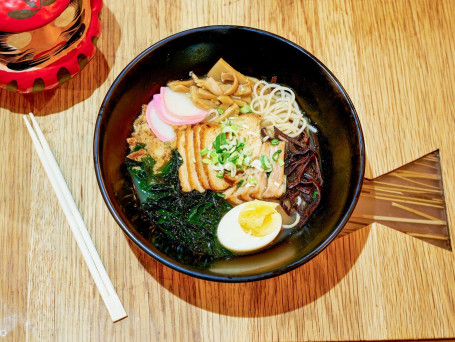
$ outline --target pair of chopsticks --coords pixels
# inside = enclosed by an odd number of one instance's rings
[[[49,146],[34,116],[29,114],[33,127],[28,120],[26,115],[23,116],[27,128],[29,132],[36,150],[61,206],[91,274],[111,317],[113,322],[119,321],[127,316],[127,315],[108,275],[90,236],[79,211]]]

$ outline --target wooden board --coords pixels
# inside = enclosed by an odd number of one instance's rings
[[[0,336],[7,341],[133,341],[148,340],[185,341],[354,340],[455,338],[455,254],[376,223],[338,239],[314,260],[294,271],[274,279],[248,284],[221,284],[194,279],[171,270],[152,260],[139,250],[124,236],[105,206],[97,187],[92,156],[93,131],[99,106],[112,81],[132,58],[155,42],[171,34],[194,27],[212,24],[238,24],[264,29],[281,35],[297,43],[318,57],[341,81],[355,104],[364,130],[368,163],[366,177],[374,178],[439,149],[450,238],[454,242],[455,176],[455,48],[453,43],[455,2],[449,0],[387,1],[264,1],[256,0],[156,1],[138,0],[133,3],[117,0],[109,0],[102,13],[104,30],[98,42],[99,52],[80,75],[57,90],[33,96],[21,96],[0,91],[0,161]],[[20,114],[34,111],[54,152],[102,259],[130,317],[112,324],[31,144]]]

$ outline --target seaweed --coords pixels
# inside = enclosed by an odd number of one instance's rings
[[[150,155],[146,155],[139,161],[126,159],[125,163],[141,206],[141,210],[150,222],[152,231],[160,230],[167,238],[158,237],[161,245],[167,243],[177,251],[189,252],[196,255],[211,257],[217,259],[231,256],[230,252],[220,245],[216,236],[216,230],[219,222],[226,212],[232,208],[230,204],[216,193],[210,190],[200,193],[194,190],[187,193],[181,192],[178,170],[182,163],[182,159],[178,151],[173,149],[170,161],[155,173],[153,169],[155,162]],[[136,146],[135,150],[145,148],[142,146]]]

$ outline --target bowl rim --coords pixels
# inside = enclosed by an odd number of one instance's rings
[[[114,80],[104,98],[99,111],[95,127],[93,146],[94,150],[94,162],[97,181],[103,198],[111,214],[124,233],[144,252],[166,266],[181,273],[205,280],[230,283],[239,283],[263,280],[287,273],[308,262],[320,253],[331,243],[344,227],[349,219],[358,201],[365,173],[365,150],[364,137],[359,118],[352,101],[344,88],[334,75],[322,62],[309,52],[295,43],[274,33],[251,27],[232,25],[212,25],[193,28],[173,34],[151,45],[134,58],[120,73]],[[105,183],[101,175],[100,153],[98,153],[100,142],[100,130],[103,120],[106,106],[118,84],[122,81],[130,70],[147,55],[170,41],[200,32],[219,30],[230,30],[232,29],[243,30],[260,34],[280,41],[298,50],[314,61],[326,74],[331,79],[345,99],[354,120],[357,135],[359,139],[360,165],[360,171],[356,180],[354,196],[337,227],[312,251],[302,258],[276,270],[252,275],[218,275],[199,272],[195,269],[190,270],[165,258],[151,250],[136,237],[117,213],[112,202],[107,193]]]

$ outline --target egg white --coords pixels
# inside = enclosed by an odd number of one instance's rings
[[[263,248],[272,242],[277,237],[281,230],[282,224],[281,215],[279,215],[280,218],[273,232],[267,235],[261,237],[257,237],[247,234],[242,228],[239,223],[239,213],[248,202],[237,206],[230,210],[220,221],[217,232],[218,239],[222,246],[229,250],[239,254],[242,254],[256,251]]]

